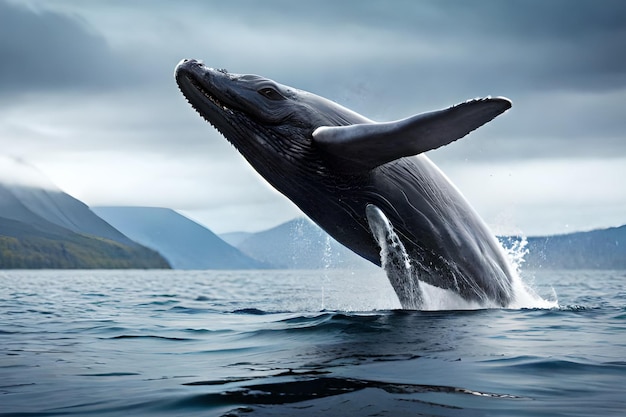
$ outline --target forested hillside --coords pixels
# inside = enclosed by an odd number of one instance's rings
[[[158,253],[133,241],[96,215],[84,203],[65,193],[34,168],[20,161],[2,160],[5,178],[0,178],[0,269],[21,268],[169,268],[169,263]]]
[[[82,269],[103,268],[169,268],[167,261],[154,251],[139,245],[128,245],[104,238],[79,234],[53,225],[44,228],[5,218],[0,218],[0,269],[6,269],[27,268],[31,269],[52,268]]]

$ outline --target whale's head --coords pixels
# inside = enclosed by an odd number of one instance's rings
[[[182,60],[176,68],[175,77],[180,90],[196,111],[230,141],[257,170],[273,166],[275,170],[284,171],[289,168],[300,169],[304,166],[311,168],[311,164],[297,164],[298,160],[304,159],[311,160],[320,159],[316,149],[312,144],[312,134],[319,126],[338,126],[364,122],[368,120],[348,109],[322,97],[278,83],[272,80],[256,75],[245,75],[229,73],[225,70],[210,68],[195,60]],[[264,166],[257,165],[260,159]]]

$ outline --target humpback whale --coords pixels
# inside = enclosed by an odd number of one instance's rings
[[[456,292],[464,299],[494,306],[507,306],[513,299],[512,283],[514,271],[498,241],[461,193],[424,153],[459,139],[508,110],[512,102],[502,97],[472,99],[445,109],[420,114],[396,121],[377,123],[328,99],[255,75],[234,74],[222,69],[209,68],[199,61],[184,59],[176,66],[175,77],[179,89],[194,109],[223,135],[270,184],[293,202],[310,218],[336,240],[367,260],[384,268],[403,308],[419,309],[421,304],[420,282]]]

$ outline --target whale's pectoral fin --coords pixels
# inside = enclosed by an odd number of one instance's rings
[[[398,236],[395,232],[392,225],[381,209],[372,204],[368,204],[366,208],[366,215],[370,229],[381,250],[380,254],[381,258],[381,265],[384,270],[398,297],[403,309],[421,309],[423,302],[423,298],[416,270],[413,266],[404,246]]]
[[[337,162],[337,166],[344,167],[348,170],[367,170],[402,157],[414,155],[438,148],[461,138],[509,109],[512,104],[507,98],[482,98],[468,101],[446,109],[421,114],[397,121],[382,123],[370,123],[345,126],[325,126],[317,128],[313,133],[313,142]]]

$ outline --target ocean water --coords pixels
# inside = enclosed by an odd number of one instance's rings
[[[0,416],[15,416],[479,416],[626,416],[626,271],[526,271],[525,281],[546,301],[514,309],[455,309],[453,299],[441,304],[442,311],[402,311],[383,271],[107,271],[0,271]]]

